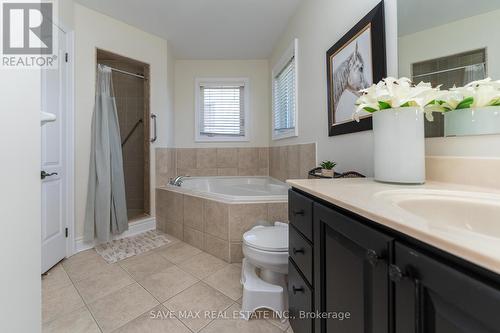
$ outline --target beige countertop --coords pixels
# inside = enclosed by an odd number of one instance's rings
[[[500,216],[498,216],[498,226],[488,226],[493,232],[488,235],[481,235],[465,230],[458,232],[456,228],[448,228],[446,219],[452,218],[443,214],[437,213],[439,217],[432,220],[409,212],[390,199],[392,195],[436,192],[443,196],[459,193],[465,193],[500,204],[500,190],[489,188],[482,188],[448,183],[428,182],[424,185],[399,185],[380,183],[369,178],[357,179],[318,179],[288,180],[287,183],[298,189],[392,229],[400,232],[494,272],[500,274],[500,238],[496,236],[500,233]],[[475,212],[473,219],[481,219],[480,213]],[[439,207],[431,208],[438,211]]]

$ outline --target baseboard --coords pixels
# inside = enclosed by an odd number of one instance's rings
[[[129,229],[123,233],[119,235],[114,235],[113,240],[129,237],[148,231],[156,229],[156,219],[153,217],[145,219],[139,221],[133,222],[129,224]],[[79,252],[93,248],[95,246],[94,242],[88,242],[84,241],[83,237],[80,237],[75,240],[75,254]]]

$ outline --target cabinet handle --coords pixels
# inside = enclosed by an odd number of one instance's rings
[[[305,215],[305,211],[303,210],[297,210],[299,211],[295,211],[292,213],[296,216],[298,215],[303,216]]]
[[[389,267],[389,276],[392,282],[399,282],[403,280],[406,276],[403,272],[397,265],[391,264]]]
[[[384,259],[382,257],[378,255],[376,251],[371,249],[368,249],[366,253],[366,259],[370,264],[372,267],[376,267],[380,259]]]
[[[292,290],[294,295],[298,294],[296,293],[299,292],[304,293],[304,287],[297,288],[294,286],[292,286]]]
[[[305,254],[305,249],[303,248],[299,249],[293,248],[292,251],[294,255],[299,254]]]
[[[409,279],[413,282],[414,286],[414,312],[414,323],[415,333],[423,333],[423,328],[422,324],[423,316],[423,306],[422,289],[422,285],[421,280],[417,278],[418,274],[411,268],[413,267],[408,267],[404,273],[401,268],[396,265],[389,265],[389,276],[392,281],[396,283],[401,281],[404,279]]]

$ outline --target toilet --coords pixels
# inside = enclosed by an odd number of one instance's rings
[[[257,226],[243,234],[243,251],[244,257],[242,265],[242,269],[241,282],[243,286],[242,313],[244,318],[248,320],[254,311],[261,308],[266,308],[276,312],[279,317],[288,309],[287,292],[288,254],[288,225],[277,221],[274,226]]]

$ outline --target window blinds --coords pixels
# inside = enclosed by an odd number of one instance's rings
[[[200,85],[200,104],[199,117],[200,125],[199,127],[201,135],[210,136],[245,136],[244,88],[244,85],[231,83],[227,85]]]
[[[294,56],[286,65],[283,69],[274,79],[274,131],[282,131],[295,128],[295,109],[296,94],[295,83],[296,81],[295,60]]]

